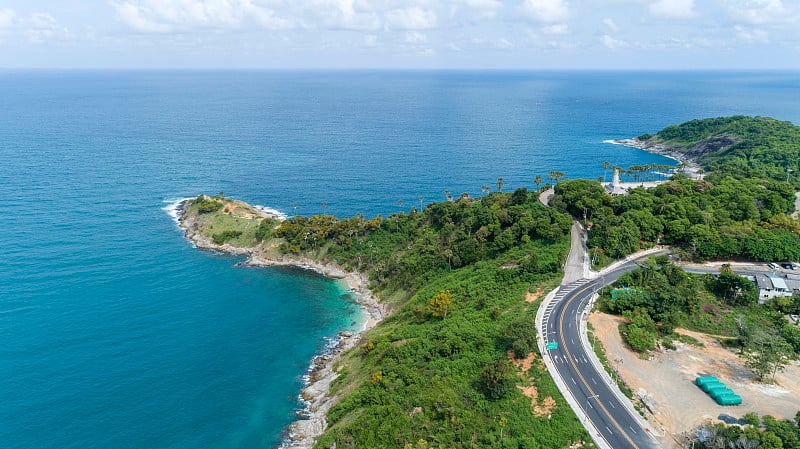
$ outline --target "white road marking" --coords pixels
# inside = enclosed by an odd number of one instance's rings
[[[613,434],[613,433],[610,428],[606,426],[606,428],[609,433],[609,434]]]
[[[596,380],[594,380],[596,379],[592,377],[591,379],[594,384],[597,385],[598,385]]]
[[[572,381],[576,386],[577,384],[574,378],[572,376],[571,379]]]
[[[638,432],[636,432],[636,431],[633,427],[629,426],[629,428],[634,434],[638,434]]]
[[[610,402],[609,404],[612,408],[616,408],[613,403],[614,402]]]

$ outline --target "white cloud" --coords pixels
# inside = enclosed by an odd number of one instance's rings
[[[609,35],[603,35],[603,43],[608,49],[614,50],[625,47],[628,45],[625,41],[613,38]]]
[[[514,45],[512,42],[505,38],[501,38],[496,42],[497,48],[504,49],[514,48]]]
[[[165,23],[160,23],[146,16],[152,16],[135,5],[126,2],[126,3],[114,5],[117,11],[118,17],[127,25],[138,31],[146,33],[163,33],[172,31],[172,26]]]
[[[694,8],[694,0],[658,0],[649,6],[649,12],[656,17],[668,19],[681,19],[693,17],[695,15]]]
[[[446,45],[446,47],[450,50],[456,52],[463,52],[464,50],[458,45],[452,42],[451,42]]]
[[[496,0],[459,0],[454,2],[451,11],[458,10],[458,7],[462,5],[468,9],[476,13],[479,18],[489,19],[494,18],[503,7],[502,1]]]
[[[784,22],[795,20],[798,18],[779,0],[724,0],[723,4],[729,15],[734,19],[743,22],[753,24],[766,24]]]
[[[619,30],[619,27],[613,19],[609,18],[603,18],[603,23],[611,30],[615,32]]]
[[[405,34],[404,42],[411,44],[419,44],[427,42],[427,36],[423,33],[412,31],[410,31]]]
[[[469,8],[483,10],[492,10],[501,9],[503,5],[501,1],[497,0],[462,0],[462,3],[469,7]]]
[[[60,26],[54,17],[47,13],[38,12],[32,14],[26,23],[27,27],[24,32],[29,41],[35,43],[41,43],[59,34],[62,35],[66,35],[66,29]]]
[[[561,24],[556,24],[544,27],[542,30],[543,34],[558,35],[569,34],[569,29],[568,25],[564,23],[559,23]]]
[[[360,30],[378,30],[382,25],[379,17],[367,2],[357,2],[353,0],[315,0],[306,8],[300,11],[304,18],[305,26],[312,28],[343,29]],[[305,2],[298,2],[300,6]],[[306,22],[310,18],[312,22]]]
[[[128,0],[123,2],[114,2],[110,4],[116,9],[118,17],[126,24],[137,31],[148,33],[163,33],[177,31],[189,31],[197,29],[234,29],[250,24],[269,29],[280,29],[291,28],[294,24],[288,19],[277,17],[274,11],[256,4],[251,0]]]
[[[391,10],[385,13],[385,26],[389,29],[414,30],[435,28],[437,24],[437,18],[436,14],[433,10],[420,8],[421,7],[414,7]]]
[[[363,39],[363,43],[365,47],[377,47],[379,44],[378,36],[374,35],[365,35]]]
[[[524,0],[521,6],[524,13],[538,21],[549,23],[562,21],[569,16],[569,8],[567,4],[564,0]]]
[[[736,32],[737,39],[743,42],[751,44],[764,44],[769,43],[769,39],[768,34],[766,31],[759,29],[751,29],[745,28],[741,26],[735,26],[734,28]]]
[[[9,8],[0,9],[0,29],[5,28],[9,28],[14,25],[15,19],[16,14],[14,10]]]

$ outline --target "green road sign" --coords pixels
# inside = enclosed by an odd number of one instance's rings
[[[547,349],[550,350],[554,350],[558,348],[558,343],[553,341],[547,343]]]

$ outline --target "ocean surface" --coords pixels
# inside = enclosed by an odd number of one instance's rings
[[[312,72],[0,71],[0,448],[61,448],[270,448],[280,443],[282,429],[293,419],[308,362],[339,331],[361,326],[359,309],[339,284],[296,270],[236,267],[238,259],[195,249],[184,239],[168,211],[179,198],[220,193],[290,214],[390,214],[419,203],[445,200],[445,192],[477,194],[503,177],[505,190],[533,186],[533,178],[559,169],[569,178],[603,176],[602,161],[624,166],[670,160],[603,141],[634,136],[693,118],[738,114],[763,115],[800,123],[800,73],[464,72]]]

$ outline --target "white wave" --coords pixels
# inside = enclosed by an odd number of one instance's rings
[[[179,217],[180,207],[182,203],[193,198],[182,198],[177,200],[171,199],[166,199],[161,202],[168,204],[161,209],[163,210],[170,216],[177,226],[179,226]]]
[[[0,311],[0,314],[6,314],[13,313],[21,311],[33,309],[37,309],[39,307],[37,306],[23,306],[25,307],[20,307],[18,308]]]
[[[276,209],[264,206],[258,205],[253,205],[253,208],[262,213],[266,217],[272,218],[276,218],[280,220],[284,220],[288,218],[288,215],[285,213]]]
[[[618,140],[610,139],[606,139],[608,140],[603,140],[603,143],[618,145],[624,145],[624,143],[623,143]]]

